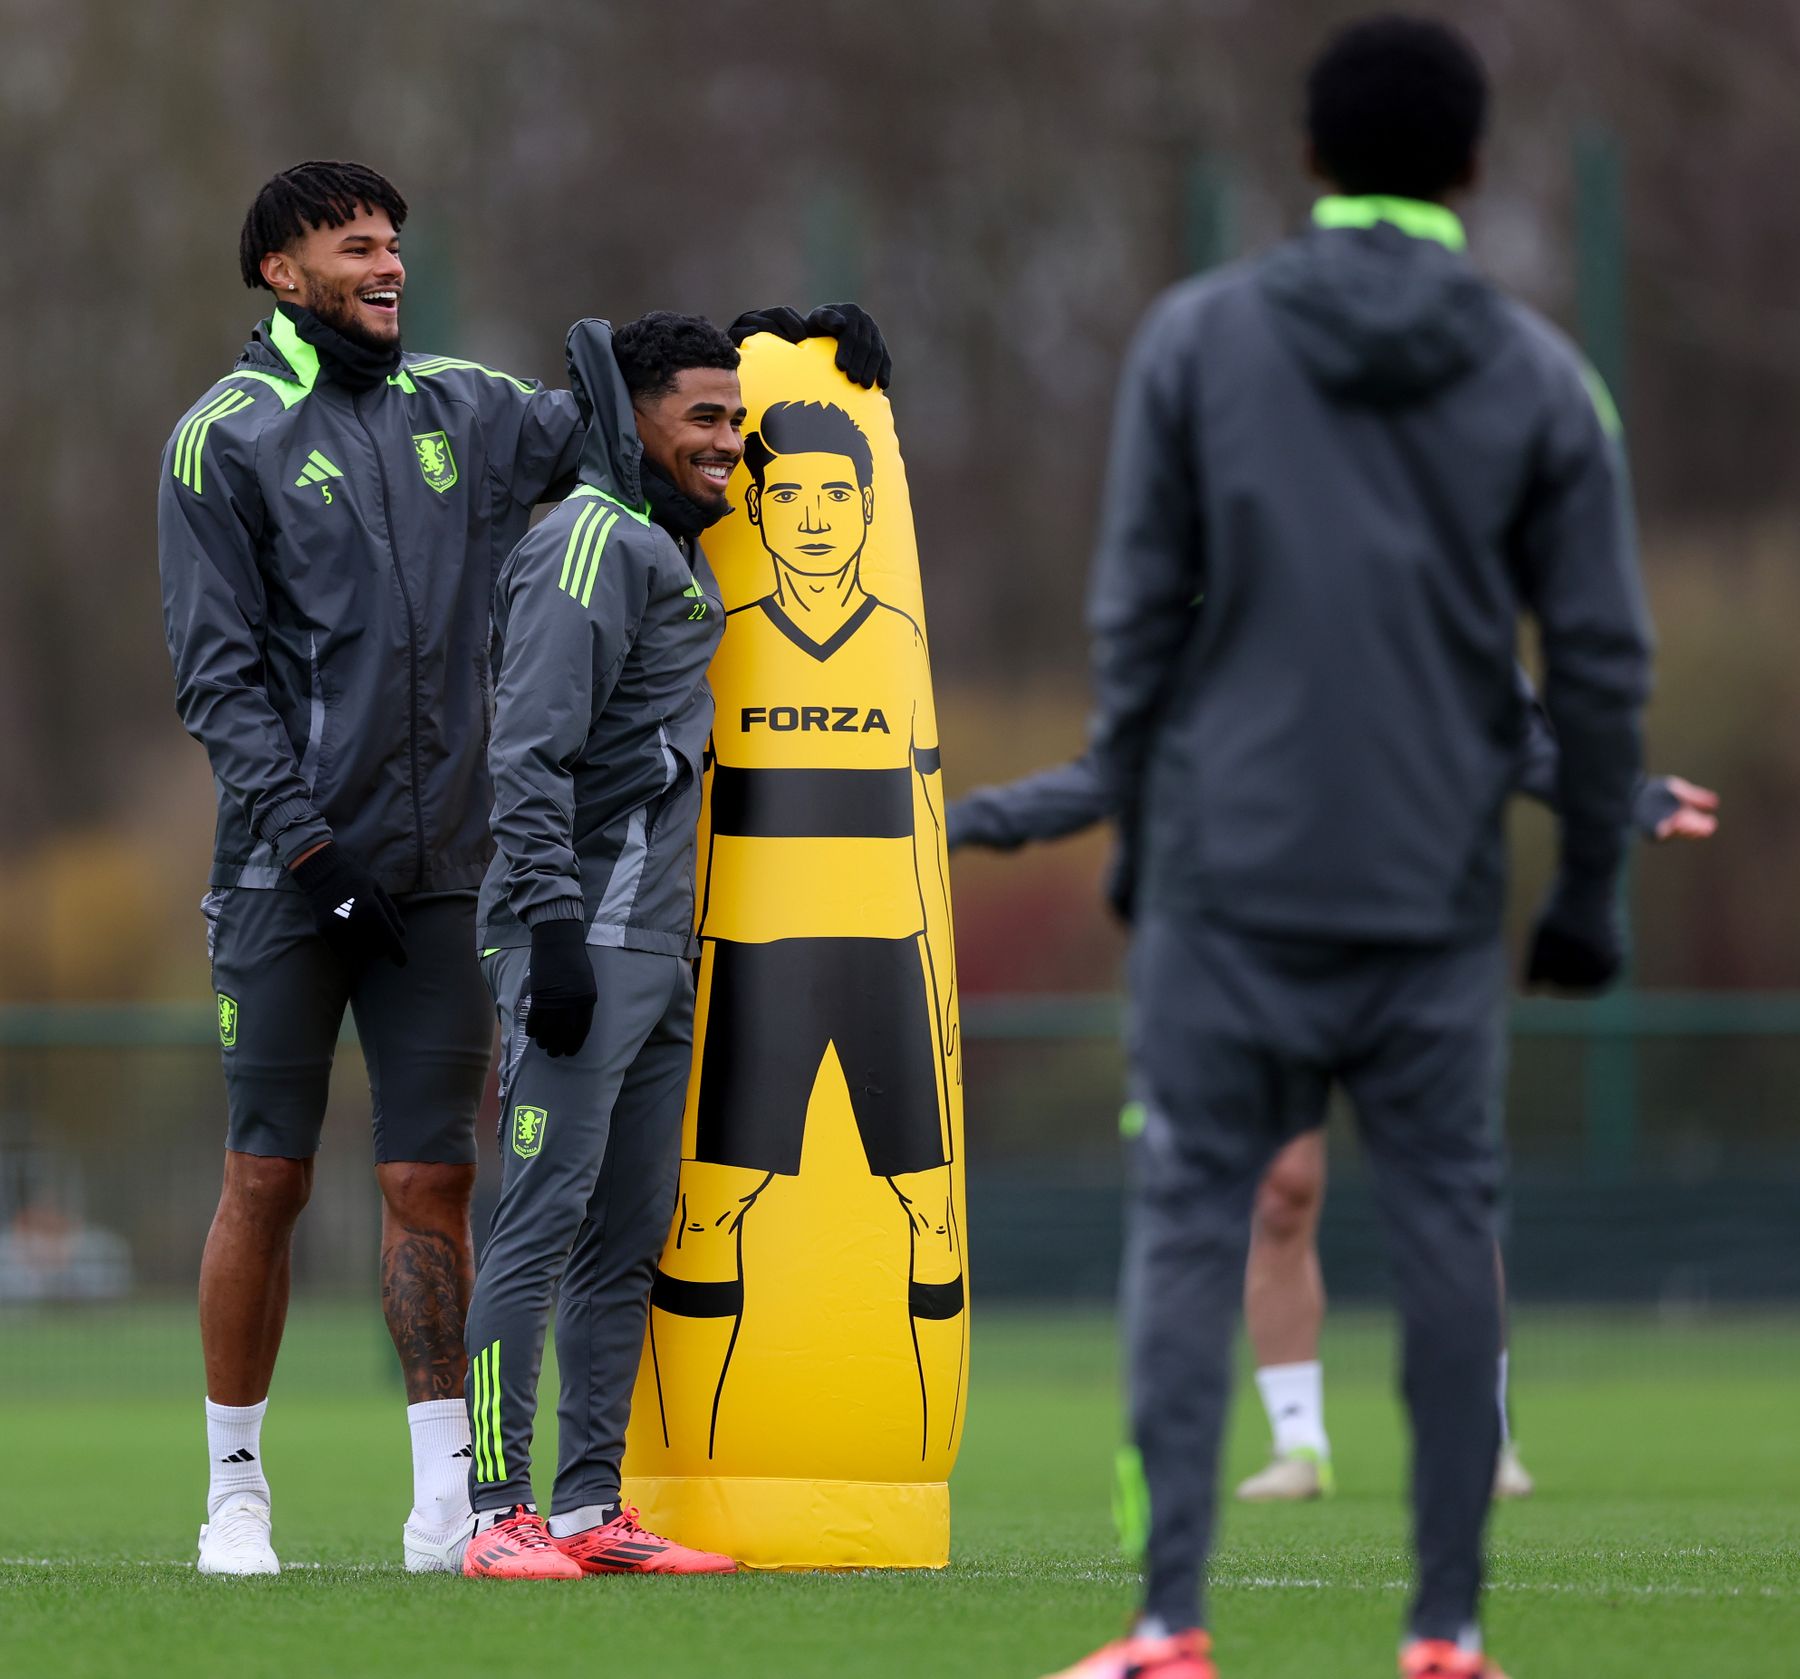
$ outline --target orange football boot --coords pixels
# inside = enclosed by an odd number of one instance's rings
[[[1054,1679],[1217,1679],[1217,1670],[1210,1658],[1210,1639],[1203,1630],[1193,1629],[1164,1638],[1149,1639],[1130,1636],[1107,1645],[1076,1665],[1050,1677]]]
[[[582,1569],[556,1547],[541,1516],[524,1504],[515,1506],[510,1514],[487,1529],[477,1532],[468,1542],[463,1554],[461,1572],[468,1578],[541,1580],[581,1578]]]
[[[717,1574],[737,1572],[737,1563],[729,1556],[690,1548],[646,1530],[639,1524],[637,1507],[622,1503],[618,1513],[610,1522],[563,1537],[551,1536],[551,1543],[586,1574]]]
[[[1408,1642],[1401,1651],[1399,1665],[1401,1679],[1507,1679],[1503,1672],[1479,1652],[1471,1652],[1450,1641],[1421,1639]]]

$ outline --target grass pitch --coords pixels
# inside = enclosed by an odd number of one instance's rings
[[[1101,1318],[978,1314],[971,1420],[954,1488],[955,1560],[943,1574],[608,1580],[521,1588],[402,1574],[397,1533],[410,1496],[403,1404],[372,1308],[298,1308],[263,1438],[277,1497],[275,1538],[287,1572],[276,1581],[204,1581],[190,1569],[204,1486],[195,1337],[188,1308],[0,1320],[0,1512],[0,1672],[18,1679],[274,1679],[470,1673],[638,1672],[664,1678],[1036,1679],[1116,1632],[1134,1599],[1134,1572],[1116,1555],[1106,1509],[1118,1414],[1111,1326]],[[1727,1325],[1528,1316],[1515,1332],[1516,1408],[1538,1498],[1497,1512],[1491,1542],[1490,1646],[1516,1679],[1632,1679],[1800,1671],[1800,1327],[1790,1319]],[[1215,1574],[1213,1624],[1225,1679],[1390,1675],[1406,1580],[1401,1427],[1391,1391],[1392,1342],[1381,1320],[1338,1318],[1327,1332],[1327,1404],[1340,1492],[1318,1506],[1227,1509]],[[1229,1471],[1246,1474],[1267,1450],[1259,1409],[1247,1393],[1237,1408]],[[538,1462],[554,1461],[547,1414]]]

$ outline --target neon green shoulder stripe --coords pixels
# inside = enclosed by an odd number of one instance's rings
[[[582,545],[583,538],[589,525],[600,514],[598,509],[583,508],[576,518],[565,549],[558,587],[566,592],[570,592],[571,577],[575,572],[575,558]]]
[[[226,379],[241,379],[258,381],[274,390],[286,409],[290,409],[306,398],[310,391],[307,387],[262,371],[247,369],[238,369],[227,375]]]
[[[206,400],[188,416],[177,432],[171,463],[172,475],[198,496],[203,494],[203,456],[206,437],[212,426],[220,420],[254,406],[255,397],[246,392],[226,387]]]
[[[534,383],[471,361],[443,356],[437,356],[406,363],[401,371],[415,379],[432,376],[451,370],[464,370],[480,373],[488,377],[509,383],[521,391],[531,395],[535,389]]]
[[[647,527],[650,523],[650,508],[647,500],[638,509],[595,487],[582,482],[572,491],[569,499],[586,496],[595,497],[609,503],[641,524]]]

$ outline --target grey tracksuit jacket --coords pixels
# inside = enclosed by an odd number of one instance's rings
[[[496,853],[482,888],[479,910],[486,971],[503,1027],[501,1194],[481,1259],[469,1313],[472,1503],[480,1512],[532,1498],[530,1454],[541,1350],[553,1292],[557,1294],[561,1448],[553,1508],[594,1523],[618,1499],[620,1464],[655,1264],[673,1211],[692,1038],[693,983],[688,969],[702,758],[714,711],[705,676],[722,633],[724,611],[703,553],[649,521],[640,481],[642,449],[605,321],[582,321],[568,337],[569,374],[587,427],[577,488],[507,558],[495,597],[495,630],[501,646],[492,745]],[[528,1039],[531,924],[582,918],[598,997],[593,1027],[576,1055],[551,1058]]]
[[[692,945],[694,865],[703,758],[714,710],[704,674],[723,631],[723,608],[705,555],[650,522],[638,475],[643,451],[605,321],[582,321],[568,336],[568,370],[584,415],[591,415],[575,492],[521,543],[503,565],[494,603],[494,626],[501,648],[490,759],[495,790],[491,827],[497,850],[482,886],[479,915],[483,948],[529,944],[529,925],[544,919],[584,919],[590,944],[684,956]]]
[[[1546,672],[1543,700],[1562,756],[1556,784],[1565,878],[1602,891],[1617,870],[1640,764],[1639,712],[1648,689],[1650,648],[1620,450],[1603,415],[1611,405],[1569,345],[1533,312],[1500,296],[1454,251],[1381,222],[1366,228],[1315,228],[1259,259],[1174,288],[1152,307],[1123,375],[1089,607],[1097,695],[1090,749],[1135,855],[1145,908],[1212,918],[1247,932],[1345,941],[1443,943],[1487,936],[1499,921],[1504,879],[1501,810],[1517,779],[1529,710],[1514,681],[1512,653],[1521,611],[1538,620]]]
[[[387,383],[357,394],[335,383],[283,312],[258,325],[237,364],[179,423],[163,454],[157,522],[165,623],[181,720],[208,751],[219,798],[212,885],[284,886],[290,860],[330,837],[356,852],[390,892],[474,889],[488,861],[489,602],[500,561],[525,531],[532,507],[571,480],[581,437],[574,397],[461,360],[409,354]]]

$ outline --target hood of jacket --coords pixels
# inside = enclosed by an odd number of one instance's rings
[[[1462,258],[1462,226],[1448,209],[1406,200],[1324,199],[1315,211],[1315,227],[1271,253],[1258,276],[1281,333],[1316,383],[1336,396],[1373,405],[1396,406],[1418,401],[1461,377],[1486,359],[1501,337],[1501,304],[1492,287]]]
[[[630,507],[643,507],[645,499],[641,471],[643,446],[637,431],[628,390],[613,353],[611,324],[603,319],[583,319],[571,328],[566,343],[566,359],[572,387],[586,430],[579,466],[579,481]]]

